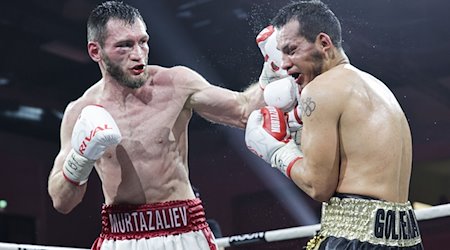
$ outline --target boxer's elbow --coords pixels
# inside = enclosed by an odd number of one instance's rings
[[[52,198],[53,204],[53,206],[55,210],[62,214],[67,214],[71,212],[79,202],[77,203],[69,202],[59,198],[54,198],[53,200]]]
[[[313,179],[310,183],[310,184],[308,192],[309,196],[313,199],[320,202],[325,202],[329,200],[334,194],[336,190],[336,185],[334,181],[330,181],[330,180],[323,176],[318,176],[317,178]]]
[[[303,185],[302,190],[309,196],[313,199],[320,202],[324,202],[329,200],[335,192],[328,189],[323,186],[316,183],[306,182],[308,183],[303,183]]]
[[[66,206],[65,206],[60,203],[54,201],[53,204],[54,209],[60,213],[63,214],[67,214],[71,212],[72,210],[72,208],[70,208]]]
[[[309,171],[310,169],[305,168],[301,164],[300,167],[296,167],[292,168],[291,173],[291,178],[294,182],[298,186],[309,196],[313,199],[320,202],[328,201],[335,193],[336,185],[333,181],[329,181],[323,174],[319,174],[314,171]]]
[[[308,193],[311,198],[317,201],[321,202],[325,202],[329,200],[333,195],[335,191],[325,190],[321,187],[316,187],[318,188],[311,188],[309,193]]]
[[[51,198],[54,209],[58,211],[59,213],[66,214],[70,213],[81,201],[83,196],[72,192],[58,192],[57,190],[49,188],[49,194]]]

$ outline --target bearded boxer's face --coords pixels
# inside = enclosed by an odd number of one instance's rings
[[[278,49],[280,49],[282,53],[282,62],[283,60],[282,68],[288,71],[289,75],[293,76],[298,84],[303,87],[317,76],[322,73],[324,61],[324,56],[314,43],[307,41],[305,37],[299,35],[299,24],[297,20],[289,22],[281,28],[277,39],[278,45]]]
[[[107,22],[108,35],[101,50],[102,60],[106,72],[121,85],[131,88],[139,88],[145,83],[148,78],[148,74],[144,67],[147,65],[148,59],[149,48],[147,43],[149,38],[145,25],[140,19],[136,19],[135,23],[131,25],[120,20],[113,19]]]

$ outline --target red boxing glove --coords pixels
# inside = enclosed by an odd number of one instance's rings
[[[276,168],[289,177],[290,169],[296,161],[302,157],[303,155],[295,143],[291,143],[286,117],[284,112],[274,107],[265,107],[252,112],[248,119],[245,135],[246,144],[250,151],[251,151]]]
[[[283,111],[274,107],[268,106],[260,109],[262,116],[263,120],[262,127],[272,136],[279,141],[284,142],[288,142],[290,135],[287,131],[288,131],[287,118]]]
[[[266,161],[270,163],[270,160],[274,152],[281,147],[287,142],[290,135],[287,129],[287,121],[283,112],[277,108],[268,106],[252,112],[249,117],[247,122],[245,138],[247,146],[251,151]]]

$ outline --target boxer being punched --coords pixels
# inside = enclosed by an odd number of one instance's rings
[[[284,112],[274,107],[266,107],[253,112],[249,117],[246,130],[246,142],[250,150],[258,155],[288,176],[297,186],[314,199],[323,202],[320,233],[308,243],[307,249],[423,249],[421,238],[414,212],[408,199],[412,160],[412,146],[410,129],[406,117],[394,95],[379,79],[352,66],[342,47],[341,28],[339,21],[330,9],[319,1],[302,1],[292,3],[282,8],[274,19],[273,24],[278,31],[277,46],[282,53],[282,67],[289,75],[293,76],[301,91],[299,103],[303,128],[299,146],[290,137],[288,131],[288,123]]]
[[[209,84],[205,79],[192,70],[181,66],[166,68],[147,64],[149,51],[146,25],[138,10],[124,3],[111,1],[101,4],[93,10],[88,20],[88,54],[99,65],[102,78],[88,89],[82,96],[68,105],[65,111],[61,126],[61,148],[49,177],[48,190],[57,211],[67,214],[80,203],[86,191],[88,178],[94,167],[101,180],[105,200],[102,212],[102,231],[92,249],[217,249],[214,238],[206,221],[201,201],[195,197],[188,178],[187,129],[193,111],[211,121],[244,129],[249,113],[264,105],[261,88],[256,83],[243,92],[235,92]]]

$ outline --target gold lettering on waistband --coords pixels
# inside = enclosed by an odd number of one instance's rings
[[[390,246],[401,246],[399,247],[413,246],[421,242],[420,234],[416,218],[409,202],[405,203],[396,203],[365,199],[345,198],[341,199],[336,197],[332,197],[329,202],[323,203],[320,235],[326,236],[342,237],[350,240],[356,239],[374,244],[380,244]]]

